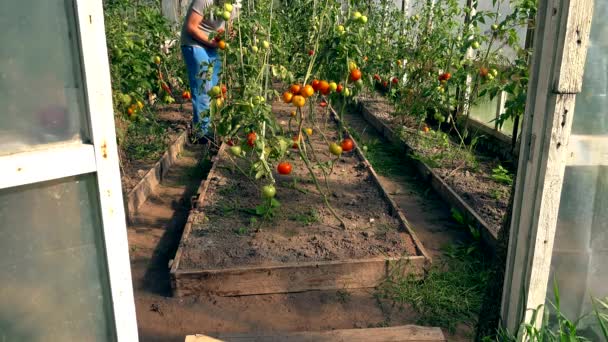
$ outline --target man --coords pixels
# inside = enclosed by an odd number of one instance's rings
[[[225,23],[223,19],[214,15],[213,7],[217,4],[217,0],[193,0],[188,9],[181,33],[181,48],[187,68],[192,97],[193,109],[193,137],[195,141],[204,139],[208,132],[210,117],[209,118],[210,98],[207,93],[213,86],[218,84],[222,64],[218,52],[218,42],[209,37],[214,33],[224,31]],[[211,81],[207,81],[207,76],[208,67],[212,67],[212,74]]]

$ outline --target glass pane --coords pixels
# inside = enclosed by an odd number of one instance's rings
[[[479,102],[471,107],[470,112],[470,117],[493,128],[495,125],[496,114],[498,101],[498,97],[496,97],[491,101],[488,96],[484,96],[486,97],[479,98]]]
[[[109,286],[103,252],[101,228],[95,176],[88,175],[22,187],[0,190],[0,341],[114,341],[111,315]]]
[[[507,0],[479,0],[476,8],[478,12],[498,12],[499,14],[496,22],[501,22],[514,12],[511,6],[511,1]],[[527,28],[524,24],[516,27],[519,46],[523,48],[525,45],[525,40],[527,32]],[[485,23],[480,23],[479,26],[481,34],[491,35],[491,25],[495,23],[492,19],[488,19]],[[516,56],[515,50],[507,46],[504,46],[503,51],[509,60],[514,60]],[[487,49],[487,45],[485,42],[480,50],[485,52],[484,48]],[[494,43],[495,48],[500,44]]]
[[[592,310],[590,297],[608,297],[608,229],[608,149],[608,99],[606,95],[608,86],[608,37],[605,33],[608,29],[608,23],[604,19],[608,13],[608,3],[604,0],[596,0],[591,36],[591,41],[587,59],[582,93],[577,98],[571,141],[571,148],[574,152],[574,160],[566,169],[561,199],[552,265],[551,283],[548,289],[547,299],[551,301],[554,297],[552,279],[556,279],[559,289],[562,308],[567,317],[573,320]],[[594,320],[590,317],[582,322],[582,326],[590,340],[595,341],[600,340]]]
[[[35,145],[85,139],[84,96],[77,45],[77,31],[74,21],[75,15],[72,5],[72,0],[55,0],[37,1],[27,0],[25,1],[0,1],[0,40],[2,44],[0,51],[0,107],[2,111],[0,115],[0,155],[32,149]]]

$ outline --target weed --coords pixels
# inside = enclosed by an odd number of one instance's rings
[[[245,227],[239,227],[239,228],[235,230],[235,233],[238,235],[242,235],[240,236],[247,235],[249,232],[249,228]]]
[[[289,217],[289,219],[300,223],[305,225],[309,225],[313,223],[319,222],[320,218],[318,211],[314,209],[309,209],[311,210],[305,213],[296,213]]]
[[[491,178],[497,182],[503,184],[508,185],[512,185],[513,183],[513,177],[509,172],[509,171],[500,165],[497,166],[497,167],[492,170],[492,174]]]
[[[459,324],[475,326],[482,303],[486,285],[489,277],[489,267],[480,251],[475,249],[471,253],[468,246],[449,247],[445,257],[441,259],[430,268],[425,278],[421,280],[412,275],[406,277],[392,276],[379,288],[379,297],[393,301],[396,305],[410,305],[418,314],[418,324],[444,327],[453,333]]]
[[[591,298],[594,310],[573,321],[567,318],[561,311],[559,290],[554,280],[554,300],[549,303],[543,310],[543,305],[531,311],[529,322],[522,322],[516,332],[512,333],[503,328],[498,329],[496,336],[482,338],[484,342],[489,342],[493,341],[502,342],[516,342],[524,339],[531,342],[592,341],[608,341],[608,297],[604,299]],[[543,313],[541,324],[536,324],[542,311]],[[583,329],[581,326],[584,321],[588,327]],[[593,326],[594,324],[596,329],[594,331]]]
[[[348,291],[344,290],[338,290],[336,293],[337,300],[341,303],[345,304],[351,300],[351,295]]]
[[[496,189],[490,189],[490,194],[493,199],[498,200],[502,198],[503,196],[502,190],[494,188]]]

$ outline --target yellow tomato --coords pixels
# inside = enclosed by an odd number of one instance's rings
[[[293,94],[290,92],[284,92],[282,97],[284,102],[287,103],[291,103],[293,98]]]
[[[293,105],[300,108],[305,106],[306,100],[303,96],[298,95],[294,95],[296,96],[293,96],[292,103]]]
[[[314,90],[312,86],[311,85],[307,85],[303,87],[300,92],[300,95],[305,98],[312,97],[310,96],[314,95]]]

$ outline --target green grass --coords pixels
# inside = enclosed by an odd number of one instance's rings
[[[478,317],[489,276],[489,264],[485,261],[481,252],[476,248],[472,250],[467,246],[449,247],[442,259],[435,262],[424,279],[418,281],[412,276],[399,278],[393,277],[388,279],[377,291],[380,298],[387,299],[398,305],[408,305],[419,315],[417,324],[442,327],[453,333],[458,325],[463,324],[473,327],[476,325]]]
[[[310,225],[310,224],[319,222],[320,218],[319,213],[314,209],[312,209],[307,212],[303,213],[295,213],[289,217],[290,220],[298,222],[305,225]]]
[[[403,174],[403,169],[408,167],[405,160],[403,151],[390,143],[376,138],[374,139],[364,140],[358,132],[350,126],[349,131],[361,148],[366,147],[365,156],[378,174],[385,176],[398,176]]]

